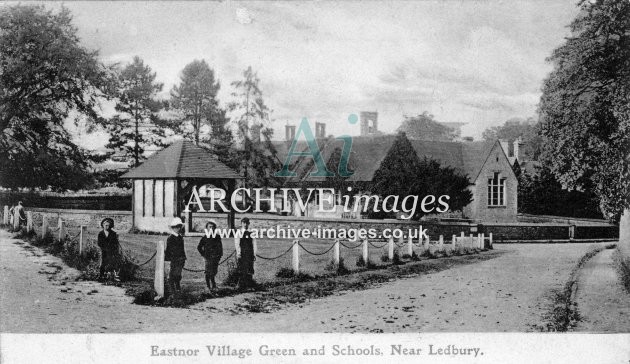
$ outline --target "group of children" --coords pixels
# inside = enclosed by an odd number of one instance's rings
[[[170,292],[177,293],[181,292],[181,281],[186,259],[183,234],[184,227],[183,221],[177,216],[170,224],[171,233],[167,239],[165,251],[165,261],[170,262],[168,277]],[[103,279],[108,273],[113,273],[114,279],[118,281],[118,272],[121,254],[118,236],[113,230],[114,222],[111,218],[104,218],[101,223],[102,230],[98,235],[97,241],[102,253],[102,260],[99,278]],[[205,278],[208,289],[216,292],[217,286],[215,280],[223,252],[222,240],[218,234],[211,236],[212,231],[217,228],[217,224],[211,220],[205,225],[210,234],[203,235],[196,249],[205,258]],[[253,244],[253,240],[249,231],[250,220],[244,217],[241,221],[242,235],[237,253],[239,280],[238,284],[240,289],[247,289],[255,287],[254,274],[254,263],[256,259]]]

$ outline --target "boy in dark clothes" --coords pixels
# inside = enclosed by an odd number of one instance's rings
[[[183,229],[183,221],[177,217],[172,220],[170,225],[172,232],[167,239],[165,253],[165,261],[170,261],[170,268],[168,280],[172,292],[181,292],[180,282],[182,277],[182,271],[184,267],[186,258],[184,246],[184,240],[181,233]]]
[[[208,231],[207,235],[203,236],[200,241],[197,248],[199,252],[205,259],[205,278],[208,289],[213,291],[217,289],[215,278],[217,273],[220,260],[223,254],[222,241],[219,235],[207,237],[216,229],[216,224],[214,221],[210,221],[205,225]]]
[[[240,276],[239,281],[239,287],[243,289],[253,287],[255,283],[253,279],[255,255],[253,244],[253,239],[250,232],[248,231],[250,222],[248,218],[244,218],[241,220],[241,224],[243,231],[243,235],[240,239],[239,248],[240,246],[239,269]]]

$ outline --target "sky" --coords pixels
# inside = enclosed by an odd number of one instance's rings
[[[99,50],[102,61],[128,63],[134,55],[140,56],[157,74],[157,79],[164,84],[163,98],[167,98],[186,64],[196,59],[205,59],[221,81],[220,104],[225,105],[232,100],[230,83],[241,78],[242,72],[250,65],[258,74],[265,101],[271,109],[276,138],[283,138],[286,123],[297,125],[302,118],[326,123],[326,134],[359,135],[359,124],[348,124],[348,115],[362,111],[378,111],[379,131],[394,132],[404,118],[427,111],[443,122],[464,122],[463,135],[479,139],[484,129],[501,124],[510,118],[535,116],[543,81],[553,67],[545,60],[569,33],[567,26],[577,14],[576,0],[496,1],[449,1],[404,2],[386,1],[359,2],[347,1],[276,2],[92,2],[44,3],[51,9],[67,6],[71,11],[83,46]],[[81,144],[92,146],[105,143],[103,135],[80,137]]]

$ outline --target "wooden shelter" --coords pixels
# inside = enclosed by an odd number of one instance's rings
[[[218,160],[214,154],[186,140],[178,140],[168,147],[158,152],[141,164],[129,171],[121,177],[133,180],[132,220],[132,226],[140,230],[164,232],[168,231],[168,226],[173,217],[181,217],[184,209],[190,198],[193,186],[199,187],[210,184],[226,190],[228,202],[236,187],[237,180],[241,178],[236,172]],[[232,209],[228,214],[228,228],[234,228],[235,213]],[[185,220],[189,232],[192,225],[192,213]]]

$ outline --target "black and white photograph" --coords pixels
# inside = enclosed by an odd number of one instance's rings
[[[629,363],[630,353],[630,0],[348,1],[8,1],[0,3],[0,362],[113,363],[301,362],[568,363]]]

